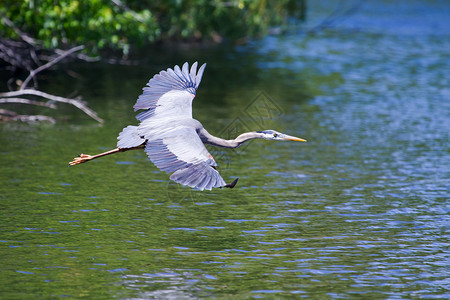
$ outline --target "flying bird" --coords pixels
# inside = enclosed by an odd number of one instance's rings
[[[257,139],[307,142],[304,139],[288,135],[272,130],[257,131],[244,133],[231,140],[226,140],[212,135],[203,127],[201,123],[192,117],[192,103],[202,78],[206,63],[197,70],[197,61],[189,68],[187,61],[181,68],[177,66],[162,71],[151,78],[134,106],[134,111],[143,110],[136,117],[140,124],[136,126],[131,125],[124,128],[118,137],[117,148],[112,150],[95,155],[81,154],[70,162],[69,166],[77,165],[99,157],[135,149],[144,149],[150,159],[160,170],[171,174],[170,179],[178,183],[199,190],[227,187],[232,188],[236,185],[238,178],[228,185],[216,169],[217,165],[213,157],[208,151],[204,144],[227,148],[236,148],[248,140]]]

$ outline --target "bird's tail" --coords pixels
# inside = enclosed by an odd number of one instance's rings
[[[137,147],[141,145],[145,142],[145,139],[140,136],[137,131],[138,127],[136,126],[132,126],[130,125],[123,129],[121,133],[119,134],[118,138],[117,147],[121,149]]]

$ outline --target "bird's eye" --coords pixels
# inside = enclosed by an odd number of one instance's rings
[[[278,135],[279,134],[275,133],[274,132],[273,137],[278,137]]]

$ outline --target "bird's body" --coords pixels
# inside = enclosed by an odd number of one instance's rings
[[[166,71],[162,71],[150,80],[134,106],[135,111],[144,110],[135,117],[141,122],[138,126],[129,125],[119,135],[116,149],[93,156],[82,154],[74,159],[69,165],[74,165],[88,161],[98,157],[134,149],[144,149],[151,161],[162,171],[172,173],[170,179],[181,184],[200,190],[224,187],[234,187],[237,180],[227,185],[216,169],[217,165],[213,157],[206,148],[204,144],[228,148],[238,148],[242,143],[251,139],[286,140],[301,141],[305,140],[270,130],[244,133],[233,140],[225,140],[208,133],[201,123],[192,117],[192,103],[201,80],[206,64],[201,65],[197,73],[197,63],[193,64],[190,71],[186,62],[181,69],[177,66]]]

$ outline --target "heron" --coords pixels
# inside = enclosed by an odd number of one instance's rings
[[[236,185],[238,178],[227,184],[216,169],[218,165],[206,148],[204,144],[227,148],[236,148],[245,142],[254,139],[307,142],[305,139],[281,133],[274,130],[265,130],[242,133],[234,139],[228,140],[211,135],[192,115],[192,103],[202,78],[206,66],[206,62],[197,70],[198,63],[194,62],[189,70],[189,63],[185,62],[181,68],[177,65],[162,71],[151,78],[134,106],[134,111],[144,110],[136,115],[136,119],[141,123],[137,126],[131,125],[124,128],[118,136],[117,148],[95,155],[81,154],[70,162],[69,166],[77,165],[100,157],[130,150],[143,149],[156,167],[170,174],[170,179],[175,182],[199,190],[209,190],[226,187],[232,188]]]

